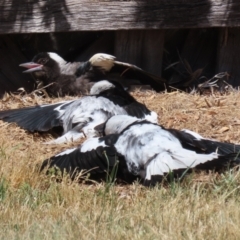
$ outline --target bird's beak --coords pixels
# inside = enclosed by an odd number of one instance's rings
[[[42,70],[43,66],[43,65],[32,62],[27,62],[29,63],[24,63],[19,65],[20,67],[24,67],[28,69],[28,70],[22,72],[24,73],[28,73]]]

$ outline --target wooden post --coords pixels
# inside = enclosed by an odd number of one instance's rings
[[[135,30],[127,31],[116,31],[115,40],[115,55],[119,61],[129,62],[138,66],[145,70],[157,75],[161,76],[162,66],[162,59],[164,40],[164,30]]]
[[[229,83],[233,85],[234,86],[240,86],[240,67],[239,69],[240,63],[240,28],[223,28],[218,31],[220,31],[220,35],[218,47],[217,67],[216,71],[217,73],[222,72],[228,72],[230,75]]]

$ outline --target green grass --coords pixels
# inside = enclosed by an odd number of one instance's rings
[[[160,185],[153,188],[145,188],[137,183],[129,186],[119,186],[106,183],[90,185],[79,184],[71,182],[66,176],[60,184],[48,177],[38,176],[42,180],[38,182],[24,182],[17,187],[13,187],[2,177],[0,181],[0,207],[1,211],[0,224],[1,229],[0,239],[240,239],[240,232],[239,228],[240,220],[240,180],[239,173],[228,172],[216,178],[214,174],[209,182],[198,182],[194,180],[193,176],[189,176],[181,183],[175,181],[166,186]]]

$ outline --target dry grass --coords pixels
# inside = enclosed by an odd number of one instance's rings
[[[240,199],[240,172],[229,172],[223,175],[201,173],[190,176],[181,183],[173,182],[166,186],[157,186],[152,189],[145,188],[136,183],[129,186],[114,185],[110,187],[108,183],[95,184],[89,185],[70,182],[66,176],[60,184],[44,174],[38,175],[35,165],[50,156],[70,146],[77,145],[72,143],[67,145],[55,146],[46,145],[42,144],[53,137],[49,134],[29,134],[13,124],[8,124],[0,121],[0,208],[1,212],[0,223],[0,239],[240,239],[240,211],[238,207]],[[133,95],[140,101],[159,114],[159,120],[164,126],[181,129],[186,128],[196,131],[204,136],[237,143],[240,135],[239,129],[240,119],[239,103],[240,92],[232,92],[226,95],[207,96],[191,95],[178,92],[159,94],[150,91],[148,92],[134,91]],[[29,96],[6,96],[0,103],[0,110],[50,102],[59,100],[44,99],[31,95]]]

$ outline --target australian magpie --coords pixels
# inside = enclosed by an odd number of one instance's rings
[[[67,62],[57,54],[52,52],[44,52],[36,55],[31,62],[20,64],[20,66],[29,69],[23,72],[31,73],[36,81],[42,82],[48,93],[52,96],[76,95],[89,93],[92,86],[95,82],[105,79],[108,80],[112,80],[120,82],[124,85],[130,86],[130,85],[138,83],[145,85],[149,85],[154,89],[158,91],[165,90],[167,86],[165,82],[162,78],[147,72],[132,64],[116,61],[114,56],[108,54],[100,53],[93,55],[87,62]]]
[[[109,174],[116,165],[118,170],[117,175],[125,181],[130,182],[138,177],[145,185],[154,184],[160,181],[164,176],[170,173],[179,178],[187,170],[197,169],[208,170],[220,170],[227,166],[233,166],[240,163],[240,145],[220,142],[205,138],[194,132],[187,130],[166,129],[159,125],[150,122],[146,120],[141,120],[131,116],[124,115],[112,116],[105,124],[96,127],[102,129],[106,136],[88,139],[79,147],[67,150],[44,161],[42,165],[42,170],[46,167],[57,167],[63,171],[64,169],[74,177],[76,173],[82,170],[86,170],[91,172],[94,179],[105,174]]]
[[[94,128],[95,126],[104,122],[110,117],[114,115],[125,114],[133,116],[142,119],[147,119],[153,122],[157,122],[157,114],[154,112],[149,110],[145,105],[138,102],[118,83],[105,80],[97,82],[93,85],[90,91],[91,95],[85,96],[79,99],[75,100],[24,108],[0,111],[0,119],[7,122],[12,122],[16,123],[21,127],[31,132],[38,131],[44,132],[56,127],[63,127],[63,135],[60,137],[50,142],[51,143],[63,143],[67,141],[75,140],[85,136],[90,137],[95,136],[99,133]]]

